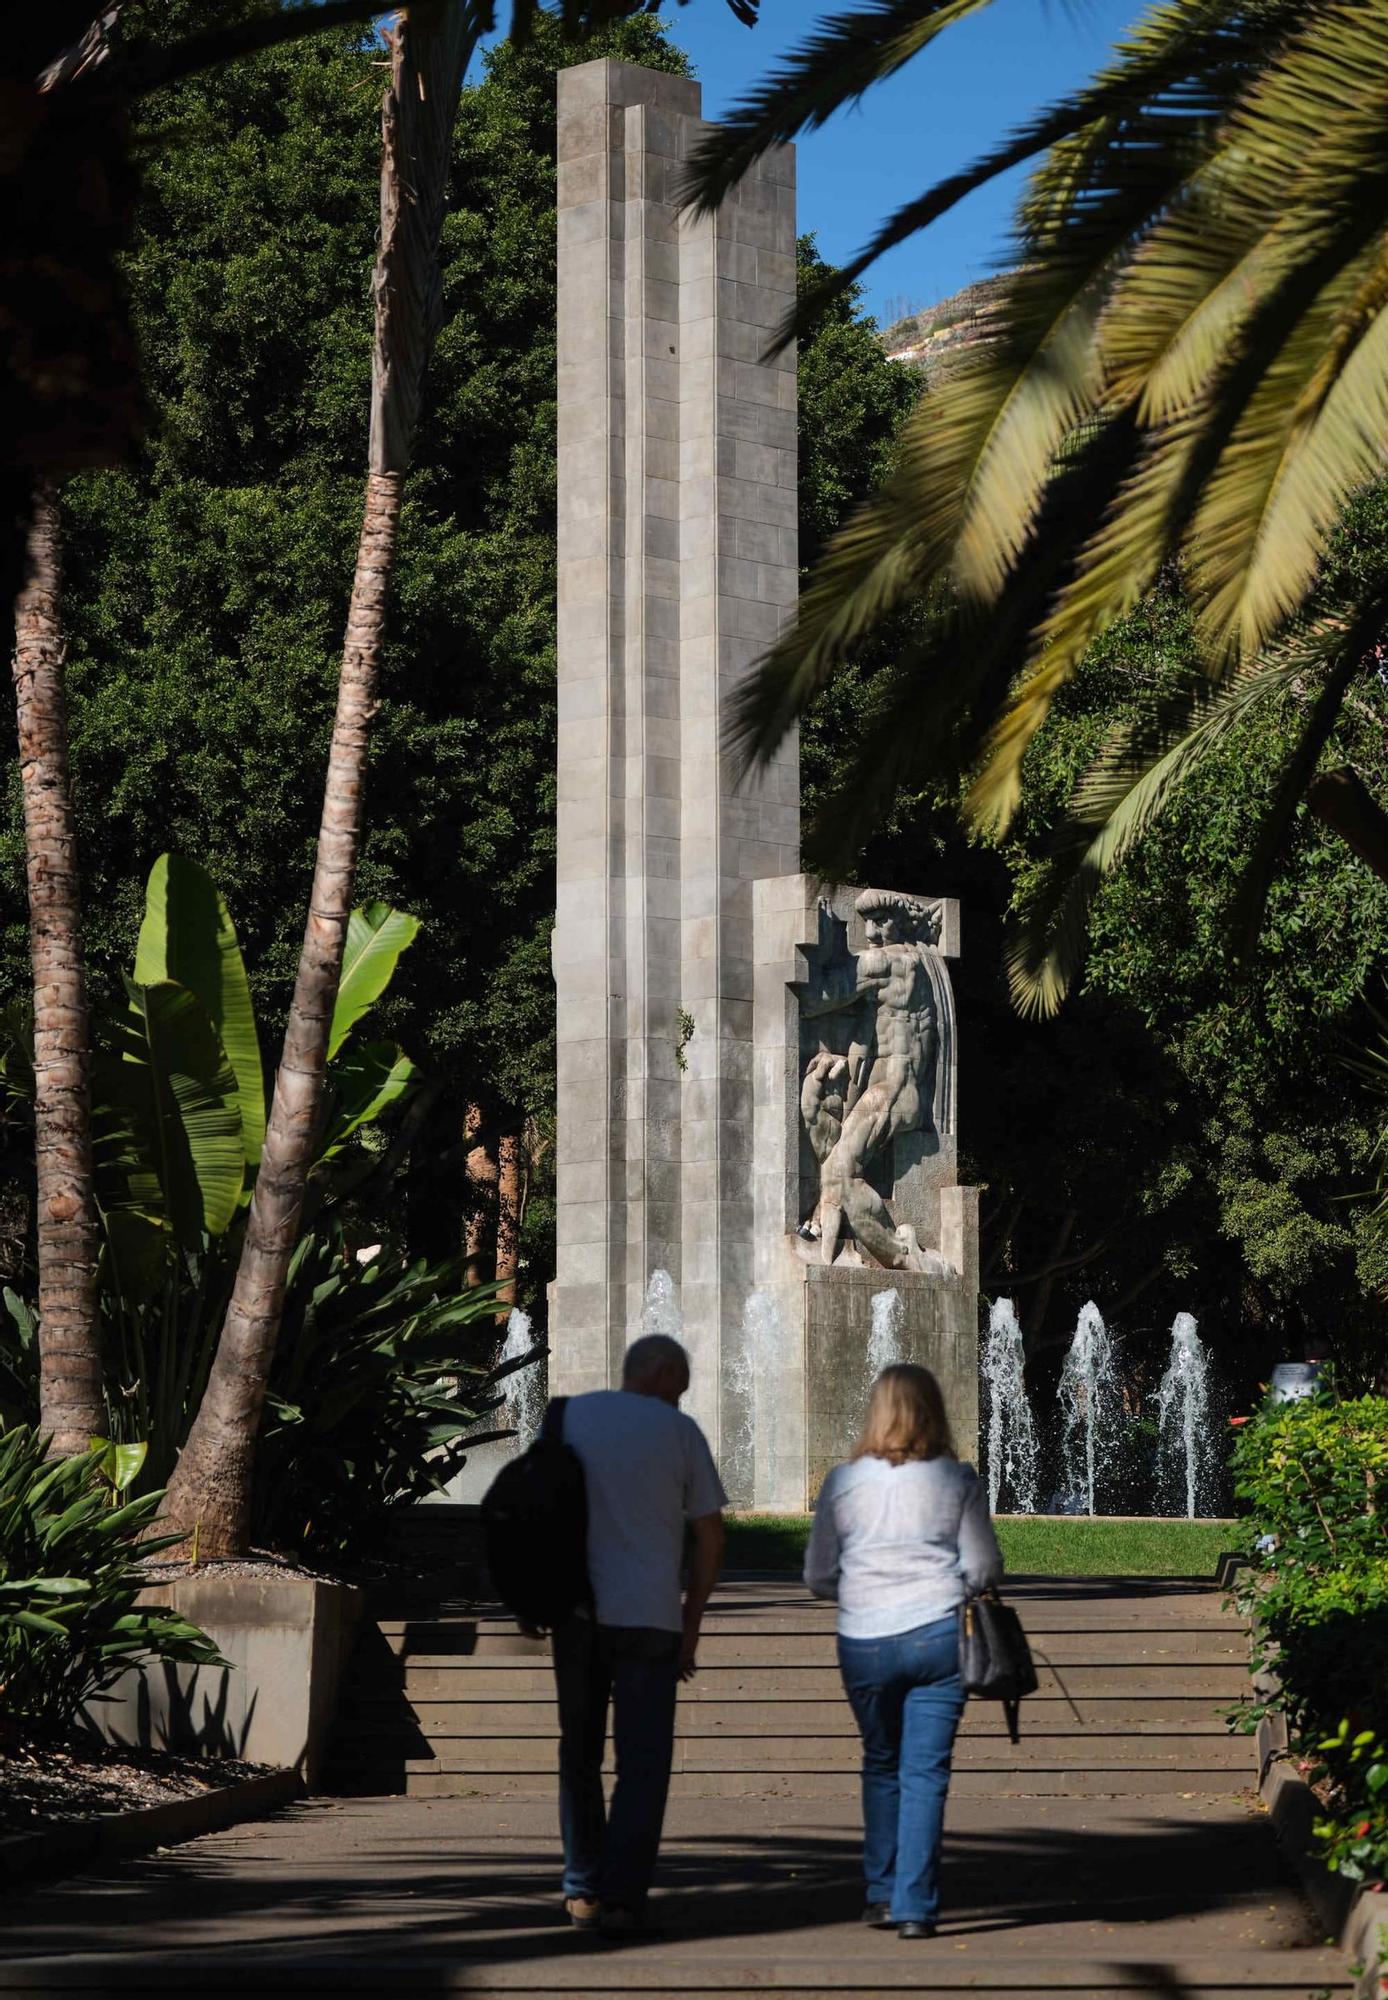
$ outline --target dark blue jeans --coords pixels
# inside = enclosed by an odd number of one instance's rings
[[[653,1628],[604,1626],[576,1617],[555,1631],[553,1643],[560,1722],[560,1815],[564,1854],[563,1895],[592,1899],[638,1911],[644,1903],[655,1868],[672,1763],[679,1634]],[[609,1702],[612,1708],[616,1777],[609,1814],[605,1809],[602,1774]]]
[[[863,1739],[862,1788],[866,1901],[888,1903],[893,1921],[935,1922],[939,1905],[939,1860],[953,1744],[965,1699],[959,1668],[957,1615],[953,1614],[910,1631],[870,1640],[838,1639],[841,1675]]]

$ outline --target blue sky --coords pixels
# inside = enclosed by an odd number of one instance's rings
[[[800,228],[816,231],[823,255],[840,262],[862,245],[878,222],[904,200],[967,161],[1043,105],[1064,96],[1102,64],[1114,41],[1143,10],[1136,0],[995,0],[992,6],[952,28],[896,78],[798,144]],[[993,268],[1006,249],[1008,218],[1022,179],[1016,175],[981,192],[876,265],[865,281],[867,303],[884,324],[904,311],[937,301]],[[753,31],[741,26],[721,0],[692,0],[665,8],[672,36],[691,56],[703,86],[703,114],[717,118],[784,52],[796,46],[825,8],[799,0],[762,0],[762,20]]]

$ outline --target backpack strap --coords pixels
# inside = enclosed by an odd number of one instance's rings
[[[565,1396],[552,1398],[548,1405],[538,1434],[539,1438],[549,1442],[562,1443],[565,1412],[569,1398]]]

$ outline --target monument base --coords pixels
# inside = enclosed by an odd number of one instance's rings
[[[851,1454],[862,1428],[869,1389],[880,1367],[892,1362],[913,1362],[928,1367],[939,1380],[959,1456],[973,1458],[978,1436],[977,1290],[962,1277],[946,1278],[877,1269],[809,1266],[802,1287],[802,1319],[805,1356],[805,1471],[807,1504],[812,1505],[828,1470]],[[900,1301],[889,1351],[874,1351],[871,1336],[873,1298],[890,1289]]]

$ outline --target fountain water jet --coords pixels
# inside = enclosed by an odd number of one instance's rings
[[[1097,1307],[1091,1300],[1081,1308],[1076,1330],[1062,1369],[1058,1394],[1063,1413],[1063,1449],[1067,1503],[1083,1498],[1088,1515],[1096,1514],[1096,1486],[1103,1469],[1101,1461],[1114,1436],[1119,1394],[1111,1341]]]
[[[673,1278],[668,1271],[658,1268],[651,1273],[640,1319],[640,1335],[658,1334],[683,1341],[683,1321]]]
[[[731,1378],[739,1396],[743,1415],[733,1453],[735,1468],[743,1474],[749,1495],[779,1495],[781,1474],[776,1371],[784,1352],[784,1336],[776,1301],[772,1295],[754,1290],[744,1303],[742,1351]],[[756,1440],[761,1448],[760,1467],[757,1460]]]
[[[874,1294],[871,1300],[871,1324],[865,1355],[866,1380],[865,1387],[868,1393],[882,1370],[903,1360],[902,1343],[903,1303],[899,1291],[893,1287]]]
[[[1187,1518],[1197,1516],[1202,1488],[1206,1488],[1214,1472],[1214,1445],[1210,1423],[1209,1353],[1198,1336],[1196,1319],[1187,1312],[1180,1312],[1172,1325],[1170,1358],[1158,1391],[1158,1469],[1164,1484],[1180,1484],[1183,1478]]]
[[[542,1362],[538,1361],[503,1378],[507,1415],[516,1432],[515,1450],[524,1451],[538,1434],[546,1402],[546,1371]],[[511,1309],[498,1365],[519,1360],[530,1353],[535,1344],[530,1316],[519,1307]]]
[[[1035,1424],[1025,1387],[1023,1337],[1011,1299],[996,1299],[991,1308],[982,1370],[988,1396],[987,1431],[989,1510],[996,1514],[1005,1483],[1015,1512],[1036,1512],[1039,1454]]]

